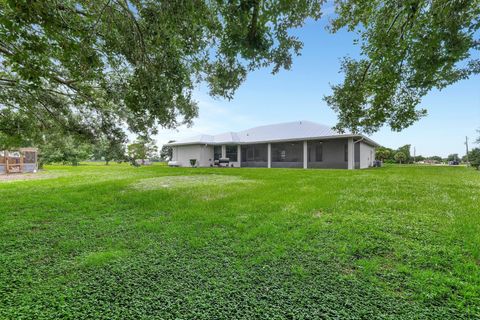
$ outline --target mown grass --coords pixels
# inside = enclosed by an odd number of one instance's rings
[[[187,169],[156,166],[136,168],[125,165],[86,165],[77,167],[47,166],[50,178],[0,183],[0,319],[52,319],[63,318],[134,319],[147,318],[170,319],[306,319],[331,318],[354,319],[419,319],[480,318],[480,174],[468,168],[395,166],[361,171],[281,169]]]

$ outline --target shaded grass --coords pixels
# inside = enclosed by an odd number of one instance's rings
[[[479,173],[463,168],[437,167],[391,167],[363,171],[272,169],[199,169],[169,168],[157,166],[137,168],[121,165],[109,166],[49,167],[48,172],[56,178],[33,181],[20,181],[0,185],[0,318],[151,318],[231,319],[236,318],[369,318],[480,318],[480,242]]]

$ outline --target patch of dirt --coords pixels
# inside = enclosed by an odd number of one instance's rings
[[[153,178],[143,179],[133,184],[132,187],[138,190],[148,190],[165,189],[182,188],[200,186],[204,185],[215,186],[231,184],[233,185],[243,183],[252,183],[256,181],[246,179],[236,176],[220,175],[212,174],[210,175],[198,175],[176,176],[165,176]]]
[[[15,173],[11,174],[0,174],[0,183],[3,182],[18,181],[25,180],[29,180],[44,179],[49,178],[56,177],[55,175],[43,173]]]
[[[314,212],[313,213],[313,217],[317,218],[321,218],[323,215],[324,214],[323,211],[319,210],[318,210]]]

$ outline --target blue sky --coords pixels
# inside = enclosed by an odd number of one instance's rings
[[[345,56],[358,56],[359,48],[353,45],[354,34],[345,31],[332,35],[325,30],[325,25],[328,20],[328,16],[317,22],[311,20],[302,28],[294,32],[304,43],[302,55],[294,58],[291,70],[283,70],[275,75],[271,75],[271,69],[261,69],[249,74],[246,81],[236,93],[233,100],[212,99],[204,88],[197,90],[195,97],[199,104],[199,118],[195,119],[192,128],[181,127],[176,130],[161,130],[156,139],[159,145],[168,141],[201,133],[214,134],[229,131],[237,131],[260,125],[299,120],[308,120],[334,126],[337,120],[336,114],[323,101],[323,96],[331,93],[330,84],[341,83],[343,75],[339,73],[340,59]],[[441,91],[434,91],[424,98],[421,106],[428,110],[428,115],[410,127],[400,132],[392,132],[387,126],[370,137],[384,146],[394,148],[407,144],[415,146],[417,154],[446,156],[451,153],[465,154],[465,136],[469,137],[472,146],[477,134],[475,129],[480,129],[480,75],[453,85]]]

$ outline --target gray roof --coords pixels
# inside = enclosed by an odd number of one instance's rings
[[[298,121],[261,126],[238,132],[228,132],[216,135],[199,135],[167,144],[172,146],[177,145],[207,144],[211,145],[228,144],[244,144],[268,142],[290,141],[311,139],[328,138],[328,139],[353,137],[362,138],[367,142],[375,146],[379,146],[376,142],[360,134],[340,133],[328,126],[314,122],[301,120],[303,121]]]

